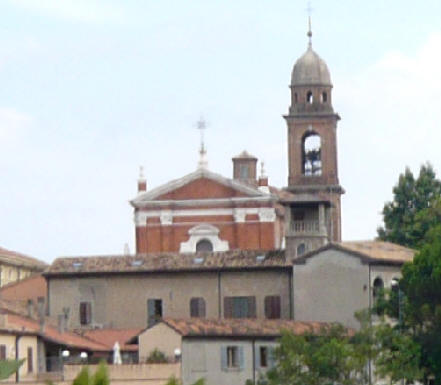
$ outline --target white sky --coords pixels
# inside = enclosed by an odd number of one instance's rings
[[[121,253],[126,241],[134,251],[134,225],[128,200],[135,196],[138,165],[144,165],[150,188],[193,171],[197,162],[198,133],[195,123],[202,114],[209,124],[206,136],[210,169],[226,176],[232,175],[231,157],[245,149],[265,161],[271,184],[283,187],[287,179],[286,125],[282,117],[288,110],[290,72],[295,61],[306,49],[306,1],[222,0],[159,1],[125,0],[4,0],[0,4],[0,169],[3,187],[0,191],[0,246],[23,252],[50,262],[57,256]],[[384,203],[392,198],[391,189],[407,164],[417,173],[421,163],[428,161],[441,171],[440,139],[441,69],[441,2],[428,0],[421,2],[372,0],[368,2],[315,0],[313,4],[313,47],[329,65],[334,86],[333,107],[342,117],[338,130],[340,181],[347,192],[343,198],[343,236],[345,240],[373,238],[381,221],[380,212]]]

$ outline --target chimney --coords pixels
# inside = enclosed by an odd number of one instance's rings
[[[57,320],[58,332],[62,334],[63,333],[65,332],[65,315],[63,314],[59,314],[57,318]]]
[[[38,297],[37,304],[38,318],[40,326],[40,332],[44,332],[45,328],[45,298],[43,297]]]
[[[28,299],[27,304],[27,315],[29,318],[33,318],[33,309],[34,311],[33,307],[34,307],[33,301],[32,299]]]
[[[244,150],[242,153],[232,158],[233,164],[233,179],[256,186],[257,186],[257,181],[256,179],[257,175],[256,170],[257,158],[250,154]]]
[[[138,181],[138,193],[142,193],[147,191],[147,184],[146,179],[144,176],[144,170],[143,166],[140,166],[140,171]]]

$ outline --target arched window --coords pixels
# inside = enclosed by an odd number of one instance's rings
[[[297,256],[299,256],[303,255],[306,251],[306,245],[303,243],[302,243],[297,246]]]
[[[294,93],[294,103],[296,104],[298,101],[298,97],[297,93]]]
[[[207,239],[203,239],[199,241],[198,241],[196,245],[196,252],[209,252],[213,251],[213,247],[212,243],[208,240]]]
[[[206,314],[205,300],[201,297],[195,297],[190,299],[190,317],[205,318]]]
[[[321,95],[321,99],[322,103],[327,103],[327,92],[323,92]]]
[[[307,94],[306,100],[308,104],[312,104],[313,102],[313,95],[311,91],[308,91]]]
[[[315,133],[308,133],[303,140],[303,174],[307,176],[320,176],[322,172],[321,153],[321,140],[319,135]]]

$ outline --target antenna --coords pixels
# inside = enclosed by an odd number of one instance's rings
[[[202,116],[196,124],[197,129],[200,131],[200,148],[199,152],[200,156],[198,164],[198,168],[201,169],[207,169],[208,165],[208,162],[206,158],[206,154],[207,152],[205,147],[204,136],[204,131],[206,130],[207,126],[206,122]]]

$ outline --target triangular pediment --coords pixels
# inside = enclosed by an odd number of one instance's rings
[[[159,201],[203,200],[206,199],[223,199],[240,198],[271,197],[271,195],[261,191],[257,187],[251,186],[235,180],[224,177],[220,175],[204,169],[198,169],[198,170],[183,177],[169,182],[150,191],[142,193],[130,202],[136,207],[144,202]]]

